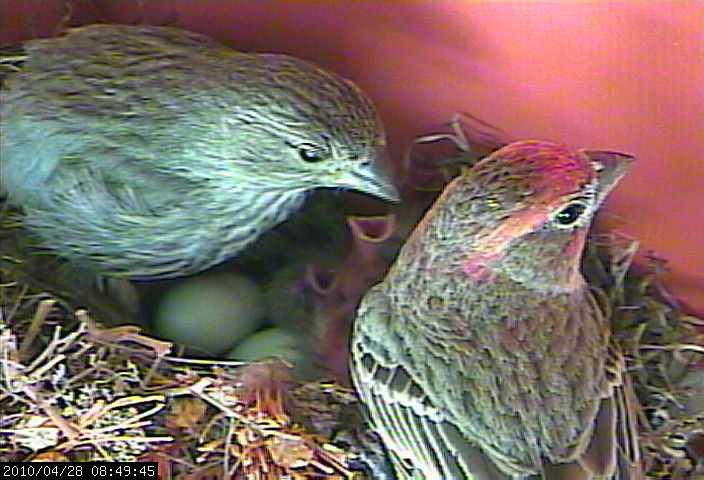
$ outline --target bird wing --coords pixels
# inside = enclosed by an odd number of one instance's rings
[[[586,450],[576,461],[560,464],[552,464],[544,465],[544,480],[645,480],[642,470],[636,424],[633,392],[629,377],[625,375],[623,385],[615,386],[613,395],[603,400],[595,420],[593,432]]]
[[[0,86],[2,93],[4,159],[10,174],[5,181],[12,198],[26,206],[41,201],[39,208],[49,210],[58,202],[71,213],[72,201],[91,203],[96,209],[105,202],[122,213],[146,219],[157,217],[172,205],[177,204],[197,186],[185,170],[189,160],[195,165],[204,156],[197,146],[213,125],[192,126],[188,119],[208,117],[193,109],[200,103],[191,95],[179,91],[173,70],[183,66],[179,56],[187,56],[189,41],[208,48],[210,40],[188,32],[169,29],[126,30],[116,26],[93,26],[72,31],[60,40],[36,40],[0,48]],[[161,75],[147,75],[133,68],[160,53],[160,42],[171,46],[169,61],[163,60]],[[123,60],[131,55],[135,58],[127,65]],[[174,96],[184,103],[175,105]]]
[[[582,466],[599,478],[610,478],[610,480],[640,480],[645,478],[642,469],[637,422],[637,401],[630,376],[626,370],[624,356],[612,335],[609,346],[605,366],[607,377],[612,386],[611,395],[603,400],[598,413],[589,445],[579,460]],[[611,315],[611,306],[603,304],[604,298],[591,294],[590,298],[596,311],[600,312],[607,320]]]
[[[616,388],[613,398],[616,406],[617,419],[616,426],[617,456],[616,473],[612,480],[644,480],[645,476],[642,470],[642,462],[640,451],[637,423],[637,401],[629,373],[624,373],[622,385]]]
[[[392,328],[389,304],[380,284],[368,293],[359,309],[355,325],[351,371],[357,389],[367,407],[371,423],[390,452],[398,477],[403,480],[419,479],[434,480],[509,480],[510,476],[500,471],[487,455],[478,447],[468,441],[454,424],[448,421],[440,410],[434,406],[420,384],[414,379],[406,367],[409,348]]]
[[[637,402],[631,379],[625,367],[625,360],[619,347],[612,336],[610,341],[605,364],[606,378],[609,385],[610,395],[603,399],[594,421],[593,428],[584,452],[573,462],[561,464],[544,465],[544,480],[592,480],[596,479],[621,480],[645,480],[642,469],[637,422]],[[590,294],[589,298],[595,312],[601,315],[606,321],[611,315],[611,305],[605,296]]]
[[[621,383],[615,386],[611,397],[603,400],[590,445],[580,460],[581,464],[596,474],[604,474],[604,458],[610,455],[613,471],[610,480],[641,480],[645,478],[642,471],[637,424],[637,415],[635,394],[630,377],[625,371],[620,374]],[[610,426],[600,424],[599,419],[606,411],[608,416],[612,417]]]

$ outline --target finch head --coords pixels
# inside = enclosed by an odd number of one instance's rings
[[[420,244],[445,250],[452,268],[460,268],[475,281],[486,281],[499,273],[537,289],[572,289],[581,284],[579,264],[587,231],[596,210],[606,196],[627,171],[634,157],[616,152],[582,150],[574,151],[558,144],[542,141],[519,141],[503,147],[465,171],[447,187],[428,217],[423,221],[405,250],[416,250]],[[464,236],[455,235],[457,230],[464,232]]]

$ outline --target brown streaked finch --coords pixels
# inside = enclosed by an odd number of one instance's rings
[[[3,74],[0,107],[0,190],[25,214],[25,225],[42,239],[44,245],[79,264],[103,274],[135,278],[166,278],[196,273],[234,256],[299,208],[310,191],[321,188],[348,189],[390,200],[397,198],[396,190],[375,163],[385,149],[382,124],[370,100],[352,82],[301,59],[279,54],[250,54],[234,51],[200,34],[162,26],[94,25],[70,30],[61,37],[28,41],[18,62],[3,62],[18,71]]]
[[[536,478],[569,480],[641,478],[630,385],[623,359],[610,337],[610,326],[580,272],[580,259],[592,217],[607,194],[623,176],[634,157],[616,152],[575,150],[544,141],[518,141],[504,147],[476,163],[448,185],[414,230],[385,279],[368,292],[359,307],[353,329],[351,370],[354,383],[369,412],[371,424],[389,450],[399,479],[451,480],[486,480]]]

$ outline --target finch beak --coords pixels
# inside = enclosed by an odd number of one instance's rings
[[[382,170],[377,162],[360,162],[340,180],[339,185],[344,188],[348,188],[374,196],[387,201],[398,202],[400,198],[398,191],[387,174]]]
[[[597,204],[601,204],[605,198],[618,183],[628,171],[631,165],[635,161],[635,157],[627,154],[617,152],[605,151],[599,151],[581,150],[593,163],[597,174]]]

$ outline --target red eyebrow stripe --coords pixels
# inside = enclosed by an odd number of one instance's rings
[[[469,258],[463,263],[462,268],[468,275],[473,276],[478,275],[484,277],[492,264],[502,258],[504,249],[507,243],[513,239],[535,230],[546,221],[551,209],[544,204],[527,208],[512,215],[487,234],[482,236],[482,240],[475,245]]]
[[[512,239],[516,238],[536,229],[546,221],[552,209],[548,208],[544,205],[539,204],[514,213],[485,235],[481,235],[481,241],[477,243],[479,250],[486,253],[502,247]]]

